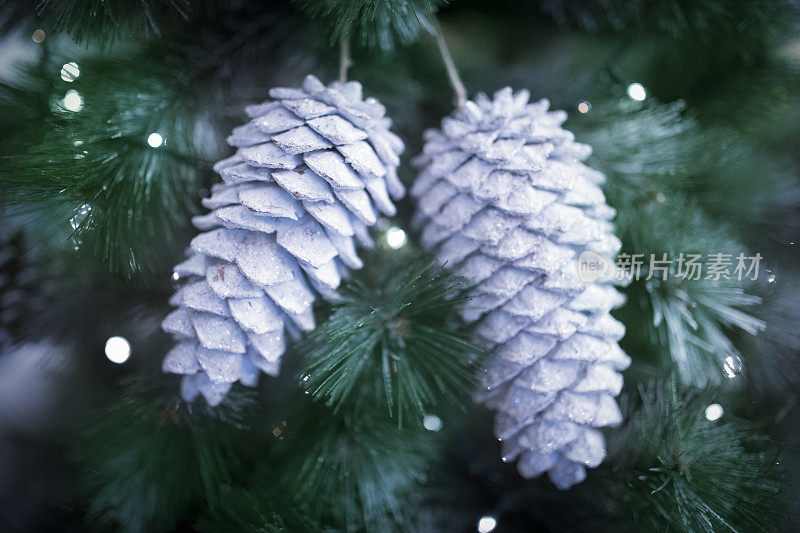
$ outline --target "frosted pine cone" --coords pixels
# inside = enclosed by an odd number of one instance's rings
[[[214,165],[223,180],[202,203],[213,212],[193,219],[194,226],[205,232],[192,239],[187,260],[175,267],[176,275],[189,277],[170,302],[178,308],[167,316],[161,326],[179,342],[164,359],[163,371],[183,374],[182,395],[189,401],[201,393],[211,406],[219,403],[236,380],[250,386],[256,382],[259,370],[276,376],[285,346],[285,335],[315,328],[311,306],[317,294],[333,299],[345,269],[363,266],[355,251],[354,238],[368,247],[371,243],[366,227],[375,224],[379,212],[392,216],[396,211],[390,197],[400,198],[405,192],[395,173],[404,143],[388,129],[391,125],[383,106],[372,98],[362,99],[361,84],[354,82],[324,86],[316,77],[307,76],[301,88],[273,88],[269,94],[274,100],[245,108],[252,121],[234,129],[227,142],[238,149],[235,155]]]
[[[414,163],[422,170],[411,192],[417,198],[416,226],[422,230],[422,245],[459,274],[477,283],[463,318],[476,323],[477,335],[492,353],[484,371],[484,388],[479,399],[497,411],[495,433],[503,443],[503,460],[518,459],[517,468],[526,479],[548,471],[553,483],[563,490],[585,479],[585,467],[597,467],[605,456],[604,438],[597,428],[619,423],[622,417],[614,398],[622,390],[622,376],[617,372],[628,367],[629,360],[616,343],[624,334],[624,326],[610,316],[608,311],[624,302],[622,296],[613,286],[613,258],[621,246],[610,221],[614,214],[600,188],[605,176],[581,163],[590,153],[590,147],[575,142],[572,134],[560,127],[567,115],[561,111],[548,112],[549,102],[528,103],[529,93],[506,88],[495,93],[493,100],[482,94],[442,121],[442,129],[426,131],[424,150]],[[609,265],[608,275],[587,284],[578,277],[577,260],[583,252]]]

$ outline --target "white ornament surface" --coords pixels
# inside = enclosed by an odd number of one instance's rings
[[[527,479],[547,472],[555,485],[563,490],[585,479],[587,467],[597,467],[605,457],[604,437],[598,428],[622,422],[615,399],[622,387],[621,371],[631,362],[617,345],[625,330],[608,312],[625,301],[614,287],[615,271],[587,284],[580,279],[577,262],[581,252],[591,249],[611,265],[621,243],[613,233],[614,210],[607,205],[601,187],[605,176],[581,162],[591,154],[591,147],[575,142],[572,133],[560,127],[567,117],[563,111],[548,111],[548,101],[529,102],[529,92],[504,88],[490,98],[483,93],[443,120],[441,129],[426,131],[423,152],[413,162],[421,171],[411,191],[418,203],[413,223],[421,230],[421,243],[451,269],[476,283],[461,314],[467,321],[475,323],[478,340],[491,351],[483,375],[483,387],[478,399],[497,411],[494,432],[503,444],[503,461],[516,460],[519,473]]]
[[[238,150],[236,154],[214,165],[224,182],[212,187],[212,193],[202,204],[212,212],[192,219],[195,226],[203,232],[191,241],[186,260],[175,267],[175,272],[186,281],[169,302],[177,308],[162,322],[162,328],[173,336],[177,344],[164,358],[163,371],[184,375],[180,391],[188,402],[201,394],[211,406],[221,402],[235,381],[254,386],[260,372],[277,376],[288,335],[315,328],[312,307],[317,295],[333,299],[346,269],[362,267],[354,244],[371,245],[367,227],[375,223],[379,214],[392,215],[396,212],[392,200],[402,197],[405,191],[395,172],[404,143],[389,130],[391,124],[382,105],[372,98],[363,98],[359,82],[323,84],[314,76],[307,76],[301,88],[277,88],[270,90],[271,101],[246,107],[250,122],[234,129],[227,142]]]

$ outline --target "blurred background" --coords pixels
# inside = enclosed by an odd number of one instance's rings
[[[86,530],[309,530],[574,531],[593,530],[796,531],[800,363],[800,186],[800,4],[789,1],[588,0],[482,1],[393,0],[219,1],[158,0],[110,4],[99,0],[0,2],[0,524],[4,531]],[[319,452],[322,428],[305,424],[336,417],[296,392],[303,355],[289,352],[281,379],[265,378],[254,391],[240,390],[218,410],[180,404],[176,378],[160,374],[160,362],[171,342],[159,327],[177,283],[171,272],[195,232],[190,222],[217,177],[210,164],[232,153],[224,140],[232,127],[244,122],[243,105],[264,100],[272,86],[297,86],[308,72],[332,82],[339,70],[338,28],[351,27],[352,78],[383,103],[407,147],[399,175],[408,186],[416,175],[407,160],[421,150],[423,133],[452,111],[453,94],[433,34],[435,15],[470,96],[511,85],[570,113],[565,127],[594,148],[589,164],[607,174],[606,194],[626,253],[728,253],[762,257],[757,280],[637,281],[625,289],[629,302],[615,314],[628,328],[622,346],[633,359],[622,398],[629,417],[623,427],[609,432],[609,459],[575,490],[557,491],[545,480],[525,481],[500,461],[489,412],[465,399],[461,408],[443,407],[402,442],[390,431],[355,438],[360,448]],[[409,222],[412,204],[405,199],[396,218],[382,222],[380,233],[404,227],[409,240],[379,241],[375,266],[358,275],[367,279],[419,252]],[[286,489],[286,478],[301,472],[283,464],[286,457],[326,460],[345,454],[353,469],[332,475],[327,485]],[[377,464],[397,466],[378,483],[357,459],[367,449]],[[283,434],[288,411],[301,413],[291,437]]]

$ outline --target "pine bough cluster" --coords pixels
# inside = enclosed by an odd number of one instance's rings
[[[245,108],[252,121],[234,129],[227,142],[238,149],[235,155],[214,165],[224,183],[215,185],[203,205],[213,211],[192,221],[203,232],[192,240],[186,260],[175,267],[176,274],[188,279],[170,301],[178,308],[166,317],[161,327],[178,341],[162,362],[164,371],[183,375],[182,395],[189,402],[200,394],[213,406],[219,403],[236,380],[253,386],[260,371],[276,376],[285,346],[285,335],[297,336],[298,332],[315,328],[311,306],[317,294],[333,299],[345,269],[363,266],[356,253],[354,240],[368,247],[371,243],[367,228],[377,222],[378,213],[395,214],[392,198],[401,198],[405,190],[395,174],[404,143],[388,129],[392,125],[382,105],[372,98],[363,99],[359,82],[335,83],[326,87],[316,77],[307,76],[301,88],[273,88],[269,94],[274,100]]]
[[[605,442],[599,428],[622,421],[615,399],[622,387],[621,371],[629,365],[629,359],[616,342],[624,335],[624,326],[609,315],[611,309],[623,303],[623,297],[614,287],[613,258],[622,244],[613,234],[613,209],[608,206],[600,188],[605,176],[581,163],[590,153],[590,147],[575,142],[572,133],[560,127],[567,115],[562,111],[548,111],[548,101],[529,103],[529,92],[504,88],[491,99],[482,94],[442,120],[441,130],[427,130],[423,152],[414,162],[422,170],[411,192],[419,203],[414,222],[422,231],[422,245],[457,273],[476,283],[462,316],[476,325],[477,335],[492,353],[483,374],[484,386],[479,398],[496,411],[495,434],[503,443],[503,460],[517,460],[518,471],[527,479],[547,471],[554,484],[563,490],[585,479],[585,467],[597,467],[605,456]],[[607,274],[589,284],[581,280],[577,266],[579,255],[591,252],[609,265]]]

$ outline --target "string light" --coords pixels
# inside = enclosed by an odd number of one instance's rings
[[[74,215],[70,219],[70,225],[73,230],[76,230],[83,222],[91,211],[92,207],[88,204],[83,204],[77,209],[75,211]]]
[[[729,379],[733,379],[741,372],[742,368],[742,364],[741,359],[737,356],[728,356],[725,360],[723,367],[724,372]]]
[[[591,109],[591,103],[588,101],[583,101],[578,104],[577,108],[580,113],[584,114],[588,113]]]
[[[147,141],[148,145],[153,148],[159,148],[163,143],[163,137],[159,133],[153,132],[148,136]]]
[[[386,233],[386,237],[387,243],[390,247],[394,249],[398,249],[405,245],[407,239],[405,231],[397,227],[390,227]]]
[[[73,90],[68,90],[63,100],[63,107],[70,111],[76,112],[80,111],[83,107],[84,102],[82,97],[77,91]]]
[[[45,33],[42,29],[38,29],[33,32],[32,37],[33,41],[37,43],[42,43],[45,39]]]
[[[637,101],[641,101],[645,100],[646,96],[646,91],[643,85],[637,82],[629,84],[627,88],[627,93],[630,98]]]
[[[497,525],[497,521],[494,517],[488,516],[484,516],[479,519],[477,529],[478,533],[490,533],[495,529]]]
[[[131,352],[131,348],[129,343],[125,338],[118,336],[112,336],[107,341],[105,345],[105,355],[110,361],[117,364],[121,364],[125,362],[129,359]]]
[[[714,403],[708,406],[705,411],[705,416],[708,420],[713,422],[719,420],[723,416],[724,412],[723,408],[720,404]]]
[[[441,430],[443,424],[441,420],[438,416],[434,415],[425,415],[423,419],[423,427],[427,430],[435,432]]]
[[[62,66],[60,75],[62,80],[66,82],[72,82],[80,76],[80,70],[78,64],[75,62],[68,62]]]

